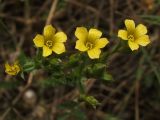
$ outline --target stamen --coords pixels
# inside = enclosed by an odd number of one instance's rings
[[[134,36],[132,35],[128,35],[127,39],[128,37],[128,40],[133,41],[134,41]]]
[[[53,44],[53,41],[51,40],[47,40],[45,43],[46,46],[50,48],[52,48]]]
[[[88,43],[87,41],[86,46],[89,50],[93,48],[93,43],[89,42]]]

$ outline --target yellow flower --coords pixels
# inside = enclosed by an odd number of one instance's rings
[[[127,29],[128,30],[119,30],[118,33],[118,37],[119,37],[124,40],[128,40],[128,44],[132,51],[135,50],[137,50],[139,47],[139,45],[143,46],[147,46],[150,42],[149,36],[147,35],[145,34],[147,34],[147,30],[146,26],[145,26],[142,24],[137,25],[137,27],[135,27],[135,22],[132,20],[126,19],[125,21],[125,25]]]
[[[43,49],[43,56],[46,57],[52,54],[52,51],[56,53],[56,54],[60,54],[66,51],[65,50],[64,42],[66,42],[67,38],[66,34],[63,32],[57,32],[56,34],[56,31],[54,27],[51,26],[53,25],[48,25],[44,27],[43,35],[37,34],[35,38],[34,37],[33,41],[36,47],[42,47]]]
[[[20,67],[18,63],[18,62],[13,63],[15,64],[10,65],[7,63],[5,63],[5,72],[10,75],[17,75],[20,71]]]
[[[99,58],[101,52],[100,48],[103,48],[110,42],[106,39],[108,38],[99,38],[102,36],[102,32],[96,29],[93,29],[93,28],[89,30],[89,33],[85,27],[77,27],[76,31],[75,32],[75,36],[79,39],[76,42],[76,46],[74,47],[80,51],[85,52],[86,50],[88,54],[91,59],[94,59]]]

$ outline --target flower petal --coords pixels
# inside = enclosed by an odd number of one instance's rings
[[[47,47],[48,46],[43,46],[43,57],[46,57],[52,54],[52,50]]]
[[[16,70],[16,73],[19,73],[20,69],[20,68],[16,63],[14,66]]]
[[[100,48],[104,48],[109,42],[107,38],[99,38],[101,39],[97,39],[95,45],[95,47]]]
[[[150,42],[149,36],[148,35],[144,35],[142,36],[137,39],[136,38],[136,43],[142,46],[145,46],[149,44]]]
[[[33,40],[34,43],[36,47],[43,47],[44,43],[44,37],[41,35],[40,34],[36,35],[36,36]]]
[[[52,38],[55,33],[56,30],[55,29],[52,25],[46,25],[44,28],[43,35],[46,36],[44,37],[48,39]]]
[[[128,37],[128,32],[125,30],[119,30],[118,33],[118,37],[119,37],[124,40],[128,40],[127,35]]]
[[[94,59],[99,58],[101,51],[101,50],[97,48],[93,48],[95,49],[88,50],[88,54],[91,59]]]
[[[7,63],[5,63],[5,67],[6,71],[10,70],[10,65]]]
[[[84,27],[77,27],[75,32],[75,36],[80,40],[81,40],[85,41],[88,35],[88,32],[86,28]]]
[[[139,46],[136,42],[128,41],[128,44],[132,51],[135,50],[136,50],[140,47]]]
[[[64,52],[65,52],[65,47],[63,43],[55,43],[52,49],[56,54],[60,54]]]
[[[127,19],[125,21],[125,25],[127,29],[128,32],[130,33],[134,32],[135,28],[135,22],[133,20]]]
[[[141,37],[141,36],[146,34],[147,32],[147,27],[142,24],[140,24],[136,27],[135,32],[135,36],[136,38]]]
[[[62,42],[60,43],[65,42],[66,42],[67,38],[66,34],[63,32],[57,32],[54,36],[53,40],[56,42]]]
[[[95,40],[100,38],[102,36],[102,32],[100,30],[96,29],[91,29],[89,30],[88,39],[90,41],[95,41]]]
[[[86,51],[87,49],[87,48],[84,43],[85,42],[81,40],[77,40],[76,43],[76,44],[75,48],[79,50],[80,51]]]

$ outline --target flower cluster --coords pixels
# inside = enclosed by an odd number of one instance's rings
[[[105,47],[109,42],[107,38],[103,37],[102,38],[102,33],[100,30],[93,28],[87,30],[87,28],[83,27],[77,27],[75,33],[75,35],[77,39],[76,43],[75,48],[76,49],[82,52],[87,52],[88,56],[92,59],[96,59],[100,57],[101,51],[101,49]],[[65,52],[66,50],[64,43],[65,43],[67,39],[67,35],[63,32],[56,32],[56,30],[52,25],[48,25],[44,27],[43,34],[37,34],[33,40],[34,43],[36,47],[41,48],[43,49],[42,56],[45,57],[50,56],[52,53],[53,52],[57,54],[60,54]],[[135,26],[135,22],[132,20],[126,19],[125,22],[126,30],[121,29],[121,30],[118,31],[118,37],[119,37],[123,40],[129,41],[128,42],[128,44],[131,50],[136,50],[140,47],[138,46],[147,46],[150,42],[149,36],[147,34],[147,27],[142,24]],[[7,63],[5,64],[6,72],[10,75],[15,75],[19,73],[20,69],[19,65],[16,62],[14,65],[10,65]]]

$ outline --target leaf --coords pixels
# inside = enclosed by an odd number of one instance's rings
[[[103,76],[102,75],[105,70],[106,66],[106,64],[100,63],[96,63],[98,64],[94,64],[94,66],[90,68],[91,75],[94,77],[99,78],[99,76]]]
[[[95,107],[101,103],[94,97],[92,96],[86,96],[88,95],[81,94],[80,97],[82,99],[91,105],[92,105],[93,108],[97,108]]]
[[[98,70],[102,69],[106,67],[106,64],[100,63],[98,63],[94,65],[94,69],[97,70]]]
[[[55,65],[59,65],[62,61],[60,59],[54,58],[50,60],[50,64]]]
[[[21,72],[20,75],[23,80],[25,79],[24,76],[24,72]]]
[[[23,66],[23,71],[28,72],[30,72],[34,70],[35,69],[35,65],[34,61],[30,60],[26,61],[26,62]]]
[[[18,58],[18,61],[20,64],[21,65],[25,64],[28,58],[27,57],[24,53],[25,52],[21,52]]]
[[[69,61],[68,61],[66,66],[69,67],[73,67],[77,66],[78,62],[79,64],[80,59],[80,55],[78,54],[74,54],[69,57]]]
[[[113,80],[113,79],[112,75],[108,73],[104,73],[102,77],[103,80],[108,81]]]

